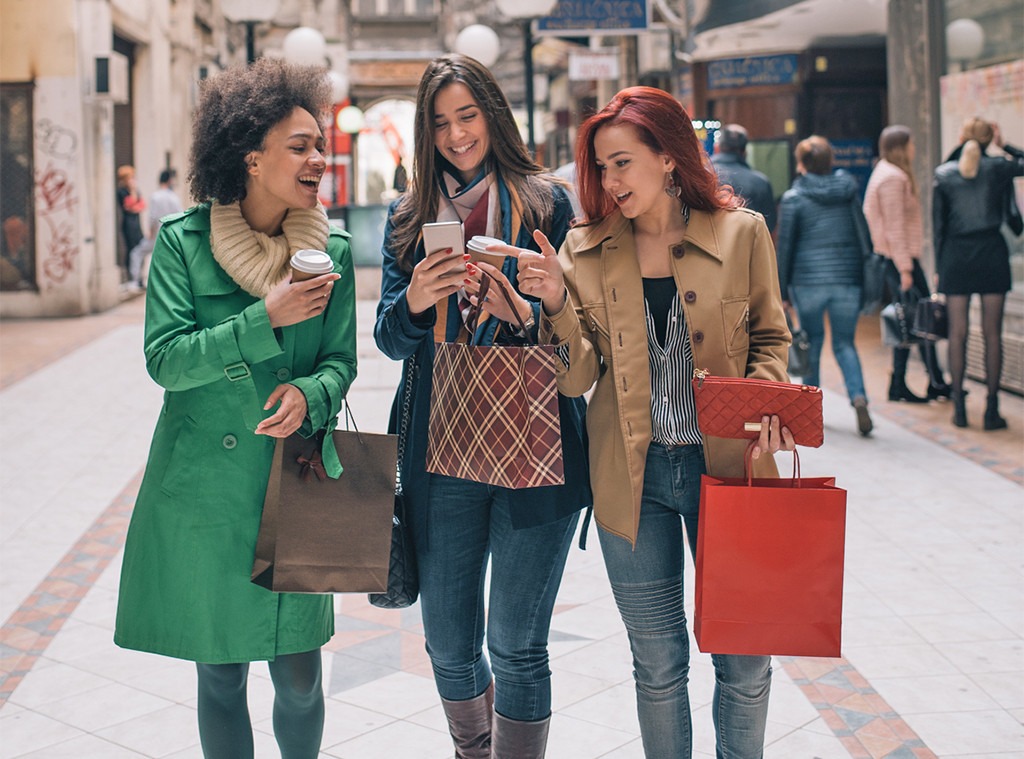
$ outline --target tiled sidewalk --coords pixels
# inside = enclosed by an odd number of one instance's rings
[[[1006,434],[954,429],[948,423],[948,404],[915,408],[883,402],[888,359],[865,323],[861,351],[877,426],[873,440],[856,437],[852,413],[841,395],[826,392],[826,447],[802,454],[805,475],[834,474],[849,494],[844,653],[843,660],[780,659],[776,662],[766,758],[842,759],[853,757],[1001,759],[1024,756],[1024,520],[1020,506],[1024,415],[1019,398],[1003,402],[1012,427]],[[161,397],[141,367],[141,298],[105,315],[70,321],[0,323],[0,608],[3,612],[0,757],[199,757],[192,664],[116,649],[111,640],[123,529]],[[382,611],[354,595],[336,597],[337,634],[325,650],[328,715],[322,756],[350,759],[451,757],[452,751],[424,652],[418,610]],[[571,551],[552,630],[555,714],[548,756],[554,759],[641,758],[627,644],[592,533],[587,552]],[[370,337],[374,303],[360,302],[360,374],[351,396],[363,429],[383,430],[399,367],[377,355]],[[713,757],[710,660],[694,647],[691,686],[697,757]],[[254,665],[249,689],[259,757],[277,757],[270,726],[271,689],[265,665]],[[834,389],[837,378],[832,367],[823,382]]]

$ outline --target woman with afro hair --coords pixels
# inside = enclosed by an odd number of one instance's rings
[[[249,581],[275,441],[296,432],[309,438],[335,418],[356,373],[354,275],[347,233],[331,228],[316,191],[326,168],[322,121],[330,104],[330,86],[321,71],[263,58],[247,68],[231,69],[205,82],[193,124],[190,189],[199,204],[164,222],[154,245],[147,295],[144,348],[148,372],[166,392],[127,537],[118,602],[115,642],[122,647],[195,661],[198,673],[198,717],[201,745],[206,758],[253,758],[253,734],[245,696],[249,662],[266,659],[275,688],[273,728],[284,759],[316,759],[325,721],[320,648],[334,633],[331,595],[273,593]],[[299,248],[327,251],[334,271],[303,281],[291,281],[289,259]]]

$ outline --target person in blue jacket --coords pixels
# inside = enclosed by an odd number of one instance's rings
[[[447,220],[463,222],[466,240],[478,233],[538,251],[532,232],[542,230],[555,246],[562,244],[573,211],[563,183],[535,163],[520,137],[507,100],[491,73],[474,58],[447,54],[428,64],[418,87],[413,170],[407,192],[391,204],[385,229],[382,287],[374,334],[378,347],[392,359],[404,361],[403,377],[392,413],[392,431],[408,429],[400,472],[416,548],[426,645],[458,757],[543,757],[545,752],[551,707],[548,632],[555,598],[580,510],[591,502],[582,423],[584,402],[559,396],[565,475],[565,485],[512,490],[426,472],[425,463],[435,341],[454,341],[466,332],[464,314],[467,302],[474,301],[481,269],[453,250],[425,251],[421,224]],[[477,339],[483,345],[515,339],[515,316],[501,297],[486,300],[490,315],[478,326]],[[509,292],[535,342],[540,302],[524,298],[515,287],[518,261],[508,256],[501,267],[487,271]],[[407,381],[412,386],[407,410],[401,395]],[[491,571],[489,594],[485,579],[489,559]],[[489,661],[482,651],[486,627]]]
[[[863,256],[871,251],[870,236],[857,193],[857,184],[853,176],[841,170],[832,171],[833,149],[826,138],[814,134],[798,143],[795,153],[798,174],[791,187],[782,195],[777,251],[780,288],[786,308],[795,307],[801,324],[810,338],[809,371],[802,378],[803,384],[820,385],[820,359],[825,337],[824,316],[828,315],[833,353],[841,371],[850,402],[855,411],[858,432],[868,437],[873,429],[861,365],[855,344],[855,334],[862,303]]]

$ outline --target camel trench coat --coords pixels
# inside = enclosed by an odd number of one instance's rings
[[[595,516],[601,527],[636,544],[646,456],[652,437],[649,356],[642,280],[630,221],[617,212],[601,221],[571,230],[559,252],[567,288],[566,306],[557,314],[541,318],[541,340],[568,348],[568,366],[557,360],[559,390],[570,397],[583,394],[596,384],[586,414]],[[773,246],[762,216],[743,208],[709,213],[693,210],[684,238],[672,248],[672,269],[687,325],[696,368],[724,377],[748,377],[787,382],[787,357],[791,337],[782,307]],[[704,454],[709,475],[730,477],[743,475],[746,441],[704,437]],[[763,457],[754,464],[756,476],[778,476],[772,457]]]

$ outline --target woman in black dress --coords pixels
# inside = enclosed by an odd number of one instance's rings
[[[1002,364],[1001,332],[1006,293],[1011,289],[1009,250],[1000,228],[1013,190],[1013,177],[1024,174],[1024,152],[1003,143],[997,126],[980,118],[972,118],[965,123],[961,133],[961,144],[935,172],[933,192],[933,225],[939,284],[938,290],[946,295],[949,327],[949,363],[952,380],[953,425],[967,427],[964,382],[969,301],[973,293],[981,296],[986,383],[988,394],[984,423],[984,430],[1004,429],[1008,424],[998,411],[998,393]],[[1003,150],[1007,157],[988,156],[984,153],[992,142]]]

